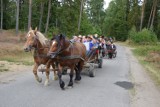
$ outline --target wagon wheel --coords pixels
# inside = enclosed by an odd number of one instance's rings
[[[98,68],[102,68],[102,65],[103,61],[101,57],[99,60],[98,58]]]
[[[94,64],[93,62],[92,65],[91,63],[88,71],[89,71],[89,76],[91,77],[95,77],[95,73]]]
[[[113,53],[113,57],[114,59],[117,55],[117,52]]]
[[[65,68],[63,69],[62,70],[62,75],[66,75],[67,73],[67,69]]]

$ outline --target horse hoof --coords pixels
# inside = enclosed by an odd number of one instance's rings
[[[64,89],[65,83],[62,81],[60,84],[61,89],[64,90],[65,88]]]
[[[73,87],[73,82],[69,82],[68,87]]]
[[[41,83],[42,82],[42,78],[38,78],[37,81],[37,82]]]
[[[45,81],[45,82],[44,86],[48,86],[49,85],[49,81]]]
[[[42,78],[39,78],[39,82],[41,83],[42,82]]]
[[[80,81],[81,80],[81,76],[77,77],[76,76],[75,81]]]
[[[70,89],[74,87],[73,86],[69,86],[66,88]]]
[[[75,80],[75,83],[80,83],[80,81],[79,80]]]
[[[56,76],[54,76],[54,80],[58,80],[58,77]]]

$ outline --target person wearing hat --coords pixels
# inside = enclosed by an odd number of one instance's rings
[[[114,51],[115,53],[116,47],[113,43],[113,42],[108,41],[107,44],[107,49],[109,58],[112,59],[113,55]]]
[[[87,56],[89,56],[92,48],[93,47],[92,38],[91,36],[87,36],[87,38],[85,42],[83,43],[86,47],[87,53],[86,51]]]
[[[78,41],[78,37],[77,36],[73,36],[73,39],[69,40],[73,43]]]

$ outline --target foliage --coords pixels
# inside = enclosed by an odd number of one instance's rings
[[[128,34],[132,27],[134,25],[137,32],[140,28],[142,8],[143,1],[141,0],[112,0],[109,5],[109,7],[105,10],[103,9],[104,1],[105,0],[83,0],[84,2],[81,21],[80,31],[78,31],[78,23],[80,15],[80,12],[81,0],[51,0],[51,11],[48,29],[47,35],[51,36],[53,32],[60,32],[70,37],[73,35],[77,35],[80,34],[84,35],[98,33],[96,34],[107,36],[112,36],[116,38],[116,40],[124,41],[129,38]],[[44,32],[45,30],[47,20],[48,6],[48,0],[32,0],[32,18],[31,22],[32,28],[38,27],[40,22],[41,10],[41,4],[44,4],[43,14],[42,18],[41,27],[41,32]],[[3,29],[15,29],[16,23],[16,0],[3,0]],[[20,0],[20,5],[19,10],[20,8],[19,19],[19,29],[25,31],[29,30],[28,29],[28,14],[29,10],[28,9],[29,1],[27,0]],[[145,5],[143,25],[142,28],[146,28],[149,29],[148,25],[150,25],[150,24],[149,20],[152,8],[155,0],[147,0],[146,4]],[[156,6],[155,17],[153,21],[153,28],[152,30],[157,36],[160,40],[160,16],[159,12],[160,8],[160,1],[158,1]],[[145,37],[149,39],[151,37]]]
[[[89,19],[91,23],[92,24],[91,29],[93,29],[93,30],[92,34],[96,33],[99,34],[103,34],[103,30],[102,32],[103,27],[104,26],[102,26],[104,21],[105,15],[105,13],[103,7],[104,0],[89,0],[87,3],[87,7],[86,12]]]
[[[124,16],[125,16],[126,13],[125,12],[126,9],[125,6],[122,5],[125,5],[126,1],[120,0],[115,0],[111,1],[111,2],[107,10],[106,11],[106,15],[103,25],[103,30],[104,34],[106,34],[108,36],[113,36],[118,40],[119,40],[123,41],[127,39],[128,29],[127,21],[126,21]]]
[[[136,32],[135,28],[131,28],[133,29],[129,32],[129,37],[134,43],[143,44],[153,44],[157,43],[158,39],[157,41],[157,37],[155,33],[149,30],[144,28],[142,31],[138,32]]]

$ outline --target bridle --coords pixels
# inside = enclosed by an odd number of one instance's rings
[[[33,43],[32,45],[29,45],[30,51],[33,49],[38,50],[43,50],[41,49],[50,48],[48,47],[50,46],[46,47],[39,48],[37,35],[35,34],[34,38]]]
[[[58,44],[58,50],[57,50],[54,52],[49,51],[49,54],[53,55],[57,55],[61,53],[62,51],[61,52],[62,48],[62,45],[61,45],[59,40],[56,39],[56,40]]]
[[[49,51],[49,54],[52,55],[57,56],[58,55],[67,49],[72,45],[70,43],[69,46],[68,46],[64,48],[63,49],[61,42],[60,44],[60,40],[56,38],[55,40],[57,41],[58,45],[57,49],[58,48],[59,49],[54,52]]]

